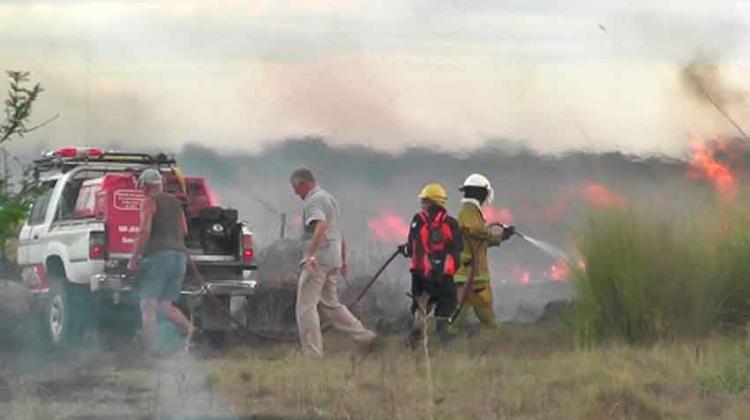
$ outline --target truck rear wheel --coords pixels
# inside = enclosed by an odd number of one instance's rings
[[[64,278],[49,277],[50,290],[45,313],[45,326],[48,338],[52,345],[59,348],[77,345],[81,342],[86,324],[85,312],[89,309],[87,304],[88,290],[67,283]]]

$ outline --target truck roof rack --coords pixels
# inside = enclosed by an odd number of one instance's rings
[[[109,164],[137,165],[150,166],[164,166],[177,164],[174,158],[163,153],[153,154],[142,153],[124,152],[102,151],[98,149],[90,148],[78,148],[66,147],[53,152],[45,152],[42,157],[33,161],[33,167],[35,174],[56,170],[58,170],[64,173],[74,168],[86,165]]]

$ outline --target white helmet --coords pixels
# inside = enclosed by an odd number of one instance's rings
[[[487,204],[492,204],[494,197],[494,191],[489,180],[483,175],[478,173],[475,173],[468,176],[459,190],[463,191],[465,187],[478,187],[487,189],[488,193],[486,201]]]

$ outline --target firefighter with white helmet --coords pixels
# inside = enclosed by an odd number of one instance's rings
[[[482,212],[482,206],[491,203],[494,197],[494,191],[489,180],[483,174],[475,173],[468,176],[459,190],[463,193],[462,205],[458,218],[459,224],[463,234],[464,245],[459,268],[455,276],[455,282],[458,288],[458,296],[463,296],[462,307],[466,309],[473,308],[476,315],[483,327],[496,329],[497,323],[493,307],[493,298],[487,259],[487,251],[489,247],[499,246],[502,242],[510,238],[515,232],[514,226],[505,226],[502,233],[496,234],[491,231]],[[464,290],[467,286],[471,290]]]

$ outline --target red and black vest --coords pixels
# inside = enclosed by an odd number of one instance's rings
[[[409,252],[412,258],[410,271],[420,274],[426,277],[441,276],[453,277],[457,268],[457,255],[460,255],[460,245],[456,245],[460,243],[460,232],[457,228],[457,222],[449,216],[444,209],[439,209],[431,219],[429,212],[421,211],[413,218],[409,240]]]

